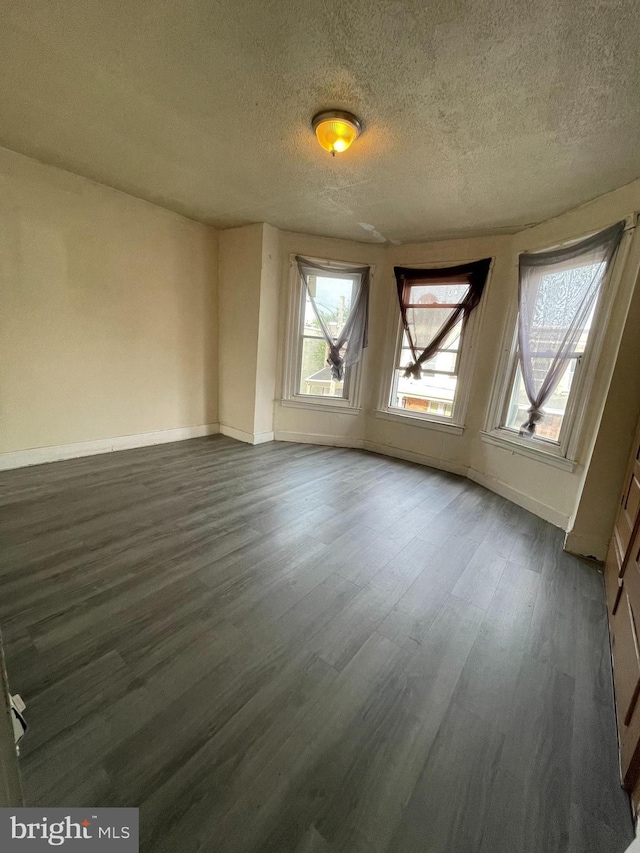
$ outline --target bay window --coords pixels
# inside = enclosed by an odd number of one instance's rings
[[[585,367],[591,355],[595,329],[602,325],[603,292],[609,270],[624,230],[623,221],[583,240],[558,249],[521,255],[519,259],[518,307],[510,352],[493,434],[562,456],[568,454],[569,439],[580,407],[586,406],[588,394],[585,377]]]
[[[460,387],[465,378],[465,358],[469,349],[470,314],[480,301],[490,265],[490,259],[469,264],[439,269],[415,269],[396,267],[395,271],[400,312],[400,318],[389,397],[386,407],[388,412],[430,420],[457,423],[462,419]]]

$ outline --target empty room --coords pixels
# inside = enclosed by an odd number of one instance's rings
[[[640,71],[638,7],[632,0],[513,2],[167,0],[0,0],[0,849],[183,853],[623,853],[634,850],[640,788]]]

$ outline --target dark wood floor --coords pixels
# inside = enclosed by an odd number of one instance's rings
[[[0,477],[0,616],[12,689],[27,701],[30,727],[21,760],[27,805],[139,805],[144,853],[206,851],[296,853],[519,853],[621,853],[633,837],[627,799],[619,787],[610,664],[602,578],[593,566],[561,552],[562,532],[469,481],[412,464],[352,450],[277,443],[253,447],[217,437],[93,457],[4,473]]]

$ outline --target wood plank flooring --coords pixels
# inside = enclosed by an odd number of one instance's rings
[[[618,782],[617,747],[602,577],[595,567],[561,552],[562,532],[469,481],[420,466],[355,450],[277,443],[253,447],[219,436],[47,465],[0,474],[0,617],[11,687],[27,701],[29,728],[20,761],[28,806],[140,806],[143,853],[520,853],[622,853],[633,836],[628,801]]]

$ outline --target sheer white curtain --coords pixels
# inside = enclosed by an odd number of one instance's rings
[[[518,341],[519,358],[525,388],[530,405],[527,419],[520,428],[520,435],[535,435],[536,425],[544,419],[544,405],[553,393],[576,350],[578,344],[587,327],[601,284],[624,231],[624,222],[620,222],[578,243],[561,249],[520,255],[519,264],[519,296]]]
[[[345,368],[357,364],[368,341],[368,315],[370,268],[344,265],[338,270],[334,267],[323,265],[300,256],[296,256],[297,266],[318,323],[319,328],[326,342],[329,352],[327,363],[331,370],[332,378],[338,381],[343,380]],[[309,284],[309,276],[325,272],[335,273],[343,270],[346,274],[359,276],[359,285],[349,314],[336,339],[331,335],[318,308]]]

